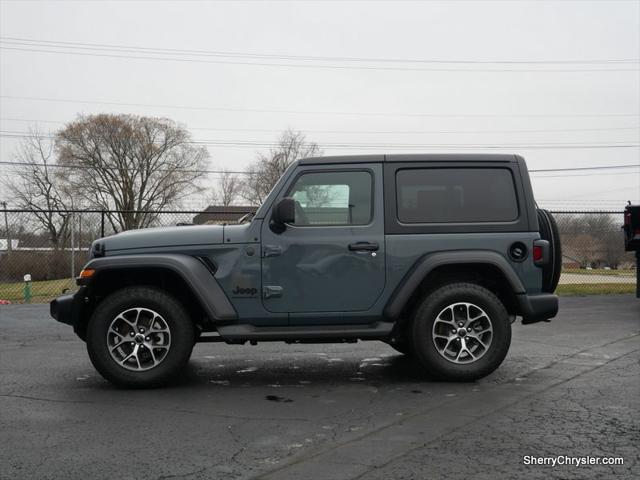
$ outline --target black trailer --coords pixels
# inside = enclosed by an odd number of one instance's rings
[[[636,297],[640,298],[640,205],[632,205],[630,204],[626,206],[624,213],[624,224],[623,226],[625,242],[625,251],[635,251],[636,261]]]

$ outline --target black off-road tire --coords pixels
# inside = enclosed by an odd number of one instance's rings
[[[484,377],[492,372],[502,363],[509,349],[511,340],[511,325],[508,313],[500,300],[490,291],[476,284],[466,283],[453,283],[442,286],[426,296],[415,312],[411,327],[414,356],[430,375],[438,379],[450,381],[471,381]],[[471,304],[481,309],[489,319],[492,330],[491,340],[482,355],[478,354],[478,359],[469,363],[457,363],[444,357],[438,350],[433,334],[437,317],[450,306],[456,304]]]
[[[558,227],[555,219],[551,213],[544,209],[537,209],[539,231],[542,239],[548,241],[550,245],[550,262],[543,268],[542,273],[543,278],[542,291],[548,293],[553,293],[557,287],[560,278],[562,266],[562,253],[560,236]]]
[[[87,348],[92,364],[105,379],[120,387],[129,388],[152,388],[164,385],[173,379],[183,368],[188,361],[192,352],[196,336],[194,325],[182,304],[164,291],[153,287],[142,286],[117,290],[100,302],[90,319],[87,330]],[[114,319],[120,314],[131,309],[148,309],[161,315],[170,333],[170,345],[167,352],[159,364],[147,370],[137,371],[128,370],[116,362],[109,350],[107,334]]]

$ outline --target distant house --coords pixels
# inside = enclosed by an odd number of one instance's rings
[[[575,269],[577,268],[581,268],[581,263],[576,259],[563,254],[562,263],[562,267],[565,268],[571,268]]]
[[[562,268],[579,268],[584,267],[582,263],[579,259],[580,256],[578,252],[573,249],[570,245],[563,243],[562,246]]]
[[[237,223],[239,219],[248,213],[255,213],[258,207],[252,206],[209,206],[202,212],[193,217],[193,224],[199,225],[208,224],[226,224]]]

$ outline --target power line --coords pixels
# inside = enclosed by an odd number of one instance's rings
[[[83,165],[65,164],[47,164],[40,162],[26,162],[4,161],[0,161],[0,165],[17,166],[42,167],[67,169],[90,170],[94,170],[94,168]],[[204,169],[200,170],[192,169],[176,169],[172,171],[183,173],[197,173],[199,172],[209,174],[215,174],[219,175],[224,174],[233,174],[256,175],[256,172],[220,170],[214,170]],[[100,167],[101,169],[118,171],[123,170],[131,170],[134,168],[128,168],[108,167]],[[166,169],[158,169],[155,171],[169,171]]]
[[[592,149],[615,148],[639,148],[640,144],[624,142],[611,142],[607,143],[551,143],[529,144],[514,143],[488,144],[420,144],[398,143],[322,143],[322,149],[364,149],[368,148],[381,149],[488,149],[496,150],[513,149]],[[193,140],[184,143],[195,145],[218,147],[245,147],[249,148],[262,147],[278,147],[278,142],[254,140]],[[29,138],[32,136],[27,132],[0,131],[0,137],[13,138]],[[41,135],[41,138],[55,138],[50,135]]]
[[[612,200],[596,199],[589,201],[578,201],[552,200],[536,199],[537,203],[541,203],[555,205],[568,205],[572,206],[585,205],[607,205],[605,206],[623,205],[626,203],[627,197],[623,200]]]
[[[390,67],[355,65],[306,64],[259,62],[223,60],[209,60],[189,58],[163,57],[143,55],[138,55],[107,53],[93,53],[74,51],[66,51],[46,49],[28,48],[5,46],[0,44],[0,49],[25,52],[70,55],[104,58],[118,58],[142,60],[171,61],[185,63],[214,64],[236,65],[260,67],[269,67],[311,69],[352,70],[380,71],[443,72],[484,73],[571,73],[604,72],[608,73],[621,72],[640,72],[639,68],[623,68],[541,69],[524,68],[518,69],[495,68],[491,69],[483,68],[435,68],[413,67]]]
[[[545,172],[572,171],[578,171],[601,170],[617,169],[630,168],[635,168],[640,167],[640,164],[627,164],[623,165],[611,165],[601,166],[579,167],[562,168],[542,169],[533,169],[528,171],[540,173]]]
[[[535,173],[531,176],[537,179],[550,178],[555,178],[576,177],[581,177],[602,176],[629,175],[630,172],[624,171],[626,172],[604,173],[592,173],[576,174],[554,175],[540,175]],[[640,174],[640,171],[636,172]],[[630,173],[635,173],[634,171]]]
[[[526,129],[504,130],[440,130],[418,131],[368,130],[328,130],[300,129],[303,133],[320,134],[372,134],[379,135],[383,134],[416,135],[443,134],[492,134],[497,133],[501,134],[524,133],[557,133],[584,132],[615,131],[636,131],[640,132],[640,125],[632,127],[611,127],[589,128],[549,129]],[[230,132],[282,133],[282,129],[238,128],[214,127],[189,127],[189,130],[198,130]],[[35,119],[26,119],[18,118],[0,117],[0,121],[10,121],[39,124],[37,123],[66,124],[71,122]]]
[[[572,167],[548,169],[529,169],[529,173],[552,172],[568,172],[590,170],[590,171],[601,170],[640,168],[640,164],[625,164],[621,165],[611,165],[584,167]],[[84,169],[94,169],[85,165],[47,164],[40,162],[27,162],[5,161],[0,161],[0,165],[19,166],[45,166],[53,168]],[[260,173],[243,171],[217,170],[212,170],[205,169],[201,170],[178,170],[187,173],[200,172],[214,174],[223,174],[227,173],[234,174],[244,174],[251,175]],[[103,167],[114,170],[122,170],[122,169],[114,167]],[[126,167],[124,170],[128,170]]]
[[[381,57],[354,57],[332,56],[319,56],[301,55],[236,52],[167,48],[158,48],[111,44],[44,40],[16,37],[0,36],[0,40],[7,43],[64,46],[71,48],[80,48],[134,51],[141,51],[151,53],[174,53],[201,56],[213,56],[241,58],[260,58],[286,60],[316,61],[363,62],[386,63],[411,63],[442,64],[569,64],[598,64],[639,63],[640,59],[584,59],[534,60],[481,60],[459,59],[449,60],[435,59],[389,58]]]
[[[1,98],[17,100],[40,101],[62,103],[89,104],[119,106],[126,106],[173,109],[240,112],[261,113],[297,114],[351,116],[413,117],[456,118],[537,118],[563,117],[568,118],[591,117],[633,117],[640,118],[640,112],[632,113],[603,113],[547,114],[532,113],[526,114],[470,114],[462,113],[458,114],[442,113],[438,114],[434,113],[368,112],[320,111],[309,111],[278,109],[260,109],[244,108],[178,105],[134,103],[101,101],[62,99],[56,98],[0,95]]]

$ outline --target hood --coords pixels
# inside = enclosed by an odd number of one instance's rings
[[[198,225],[196,226],[161,227],[127,231],[100,239],[95,242],[91,251],[95,251],[95,243],[100,243],[102,249],[109,253],[115,250],[122,250],[148,248],[177,247],[183,246],[206,245],[219,244],[223,243],[223,225]]]

